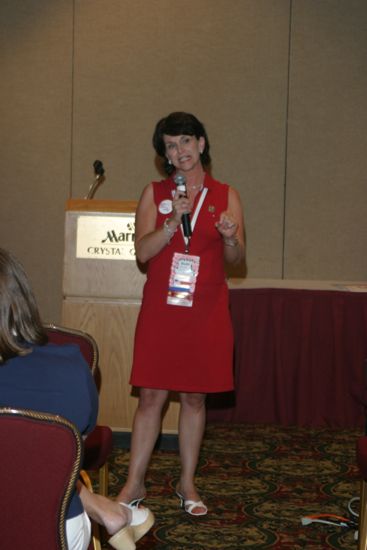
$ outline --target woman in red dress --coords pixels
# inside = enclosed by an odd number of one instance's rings
[[[233,348],[233,335],[228,304],[228,289],[225,277],[225,262],[240,263],[245,255],[243,214],[239,195],[232,187],[214,180],[206,170],[210,162],[208,138],[203,124],[191,114],[176,112],[158,121],[153,137],[154,148],[163,161],[168,178],[160,182],[152,182],[144,189],[137,208],[135,244],[137,259],[143,263],[148,263],[147,277],[136,330],[131,384],[139,388],[139,402],[134,420],[128,478],[118,497],[119,501],[139,503],[145,496],[144,478],[161,426],[162,411],[170,391],[177,391],[180,397],[179,438],[181,473],[176,492],[186,512],[196,516],[207,514],[207,508],[198,495],[194,479],[205,423],[205,398],[207,393],[233,390],[232,362]]]

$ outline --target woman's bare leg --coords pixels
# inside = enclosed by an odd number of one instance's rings
[[[112,535],[131,521],[131,511],[128,509],[123,507],[116,502],[96,493],[91,493],[82,482],[78,481],[77,484],[77,489],[84,508],[89,517],[99,524],[104,526],[109,534]]]
[[[196,469],[205,426],[206,413],[205,408],[205,401],[206,395],[199,393],[180,393],[181,407],[179,421],[179,441],[181,464],[181,475],[177,490],[188,500],[198,501],[200,498],[195,486],[194,479]],[[199,507],[193,510],[197,513],[205,511]]]
[[[169,391],[164,390],[140,388],[140,393],[138,407],[135,414],[133,425],[128,476],[125,484],[117,497],[118,501],[127,503],[134,499],[145,496],[145,476],[154,447],[161,429],[162,415],[162,410],[167,399]]]

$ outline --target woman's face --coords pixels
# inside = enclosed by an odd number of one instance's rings
[[[185,135],[172,136],[164,134],[163,139],[165,146],[166,157],[178,171],[188,171],[192,170],[201,164],[200,155],[203,151],[205,146],[205,139],[201,136],[198,140],[195,136]]]

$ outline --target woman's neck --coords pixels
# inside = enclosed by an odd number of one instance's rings
[[[188,172],[183,173],[186,179],[186,188],[188,192],[193,191],[198,191],[202,189],[204,182],[205,176],[205,172],[201,165],[198,169]]]

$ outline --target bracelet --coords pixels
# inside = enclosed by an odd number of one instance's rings
[[[238,246],[239,242],[237,237],[232,237],[234,238],[225,238],[223,239],[224,243],[225,246],[234,247]]]
[[[175,230],[171,230],[173,229],[168,225],[170,218],[166,218],[163,224],[163,230],[165,234],[168,238],[168,243],[170,242],[173,236],[177,230],[177,226]]]

